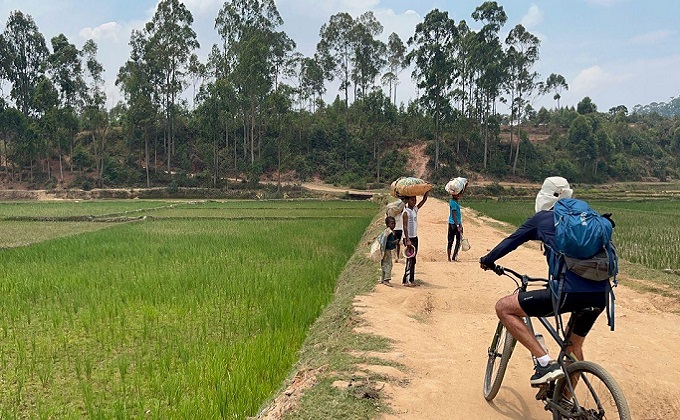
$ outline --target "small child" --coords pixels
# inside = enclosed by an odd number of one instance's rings
[[[399,240],[395,238],[394,230],[396,223],[395,217],[387,216],[385,220],[385,224],[387,228],[385,233],[390,232],[386,237],[385,246],[381,263],[382,274],[381,275],[381,284],[392,287],[390,282],[393,265],[392,256],[392,252],[396,247]]]

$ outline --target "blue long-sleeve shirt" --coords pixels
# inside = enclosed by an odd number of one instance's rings
[[[480,259],[481,264],[491,264],[516,249],[521,245],[530,240],[539,240],[546,244],[544,254],[549,263],[549,254],[551,251],[547,247],[555,249],[555,230],[553,218],[553,211],[541,211],[535,214],[524,222],[515,232],[502,241],[492,250],[485,256]],[[607,281],[592,281],[581,277],[568,270],[565,275],[564,292],[605,292],[607,289]]]

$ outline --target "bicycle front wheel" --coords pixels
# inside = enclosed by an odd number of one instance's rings
[[[621,389],[613,377],[600,366],[592,362],[583,361],[573,363],[567,367],[567,376],[557,382],[553,395],[553,419],[630,419],[631,417],[628,405]],[[574,390],[574,396],[570,391],[568,383],[568,377]]]
[[[516,341],[512,335],[508,333],[507,329],[499,322],[494,336],[491,345],[488,350],[488,358],[484,381],[484,396],[487,401],[491,401],[497,394],[501,386],[508,364],[516,343]]]

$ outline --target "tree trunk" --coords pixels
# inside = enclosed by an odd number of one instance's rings
[[[150,188],[150,178],[149,159],[150,161],[149,150],[148,137],[146,129],[144,129],[143,134],[144,138],[145,154],[145,158],[146,180],[146,184],[147,188]]]

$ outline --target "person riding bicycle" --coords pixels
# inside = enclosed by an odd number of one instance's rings
[[[550,286],[544,289],[522,292],[504,297],[497,302],[495,307],[497,315],[510,334],[527,348],[537,360],[536,370],[529,380],[532,385],[539,385],[564,377],[564,371],[548,354],[522,319],[527,316],[540,317],[554,315],[553,306],[554,302],[557,279],[552,279]],[[544,245],[544,255],[549,259],[549,249],[555,249],[555,230],[552,207],[560,198],[571,198],[572,194],[568,181],[561,177],[547,177],[535,200],[535,214],[529,218],[513,233],[501,242],[486,255],[480,258],[480,266],[484,269],[494,269],[496,261],[530,240],[540,240]],[[589,280],[579,276],[570,271],[565,271],[563,278],[563,290],[560,294],[560,301],[555,306],[559,308],[558,313],[572,312],[587,308],[597,308],[598,310],[584,312],[576,319],[573,334],[566,338],[569,343],[566,354],[572,354],[577,360],[583,360],[583,342],[601,312],[607,307],[607,282]]]

